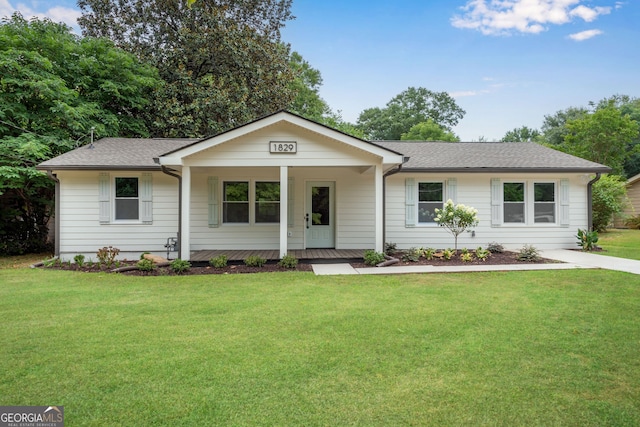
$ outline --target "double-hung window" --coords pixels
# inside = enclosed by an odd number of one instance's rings
[[[280,223],[280,186],[279,182],[255,182],[255,223]]]
[[[556,223],[555,185],[555,183],[534,183],[534,223]]]
[[[232,182],[224,182],[223,187],[223,223],[249,223],[249,182],[230,181]]]
[[[505,182],[503,185],[503,217],[505,223],[525,223],[526,206],[525,205],[525,182]]]
[[[222,203],[223,217],[223,222],[228,224],[239,223],[245,224],[254,223],[258,224],[267,223],[279,223],[280,219],[280,182],[256,181],[257,182],[240,181],[227,181],[223,183],[223,199]],[[253,212],[250,211],[250,206],[254,207]]]
[[[139,220],[140,203],[139,196],[139,183],[137,177],[115,177],[115,220]]]
[[[435,209],[442,209],[444,201],[444,186],[443,182],[418,182],[418,222],[424,224],[435,223],[435,218],[436,216]]]
[[[502,223],[507,224],[541,224],[546,223],[550,224],[557,223],[557,213],[559,208],[557,205],[557,191],[555,182],[542,182],[525,181],[521,182],[502,182]],[[565,209],[569,202],[565,202],[563,206]],[[565,182],[563,186],[567,187],[569,183]]]

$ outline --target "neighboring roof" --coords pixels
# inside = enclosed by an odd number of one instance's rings
[[[640,174],[638,174],[632,177],[627,180],[627,185],[631,185],[639,181],[640,181]]]
[[[612,171],[609,167],[564,153],[535,143],[516,143],[422,142],[376,141],[374,143],[402,153],[411,159],[402,166],[402,171],[457,172],[594,172],[606,173]]]
[[[41,170],[87,170],[132,169],[140,170],[149,169],[158,169],[162,168],[153,160],[162,154],[169,151],[181,148],[192,143],[198,139],[181,138],[177,139],[149,138],[103,138],[91,144],[86,145],[39,164],[37,168]]]

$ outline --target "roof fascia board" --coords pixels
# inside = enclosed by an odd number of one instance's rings
[[[437,173],[441,172],[454,173],[607,173],[611,172],[611,168],[602,168],[402,168],[400,173]]]

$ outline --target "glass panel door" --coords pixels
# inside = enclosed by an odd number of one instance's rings
[[[334,188],[335,184],[332,182],[307,182],[307,198],[305,219],[306,235],[306,248],[331,248],[335,247],[334,216],[333,206],[334,202]]]

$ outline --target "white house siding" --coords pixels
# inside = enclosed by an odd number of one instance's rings
[[[416,174],[400,173],[386,178],[386,242],[396,243],[399,248],[422,247],[445,248],[454,247],[454,237],[443,228],[433,225],[420,225],[413,227],[405,227],[405,178],[414,178],[416,183],[426,181],[446,181],[451,178],[456,178],[457,186],[457,202],[478,209],[479,224],[475,229],[475,237],[466,232],[459,236],[458,247],[474,248],[480,246],[485,246],[490,242],[497,242],[511,249],[519,249],[525,244],[531,244],[539,249],[562,248],[575,248],[577,230],[587,228],[588,215],[586,201],[587,179],[579,174],[447,174]],[[566,228],[558,224],[512,225],[505,224],[498,226],[492,226],[491,215],[491,178],[500,178],[502,182],[515,181],[555,182],[559,183],[561,179],[568,179],[570,187],[570,224]],[[556,184],[556,218],[558,218],[559,190]]]
[[[137,259],[141,253],[146,251],[166,256],[164,245],[168,237],[175,237],[178,229],[178,180],[161,172],[153,172],[153,224],[119,224],[112,222],[107,224],[99,222],[99,171],[58,171],[57,175],[60,182],[60,240],[60,257],[65,260],[72,259],[77,254],[83,254],[88,259],[97,260],[96,254],[99,248],[110,245],[121,250],[119,259]],[[121,176],[140,176],[139,172],[123,171],[109,171],[110,177]]]
[[[364,171],[360,168],[342,167],[294,167],[289,169],[289,178],[293,179],[294,191],[293,197],[294,209],[293,225],[288,228],[291,235],[288,239],[288,249],[304,249],[305,222],[304,224],[306,183],[310,181],[330,181],[335,182],[336,249],[354,249],[373,248],[375,244],[375,210],[374,177],[371,170]],[[221,221],[219,227],[208,227],[208,177],[217,176],[220,193],[224,181],[279,181],[279,168],[271,167],[237,167],[235,168],[197,168],[192,175],[191,238],[191,250],[218,249],[279,249],[279,224],[225,224]]]

